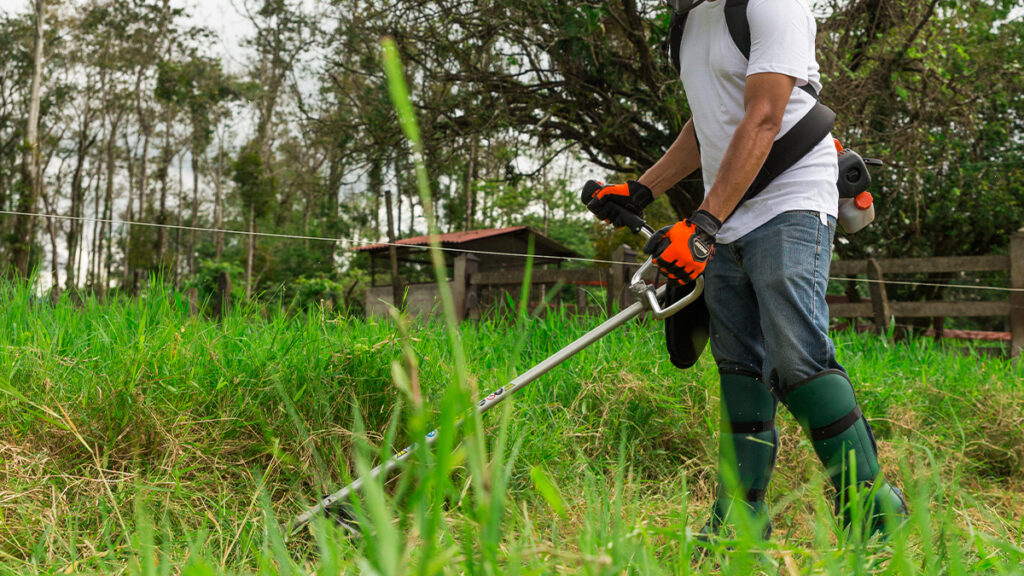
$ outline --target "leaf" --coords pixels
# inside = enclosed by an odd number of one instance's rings
[[[558,489],[548,477],[542,468],[536,466],[531,469],[530,474],[535,488],[546,501],[555,513],[563,518],[566,514],[565,503]]]

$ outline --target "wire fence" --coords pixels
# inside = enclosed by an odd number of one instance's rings
[[[181,231],[236,235],[250,237],[320,242],[338,244],[353,252],[362,242],[350,239],[217,228],[100,218],[4,210],[0,210],[0,215],[15,216],[106,224],[113,226],[158,228]],[[1024,293],[1024,288],[905,280],[882,280],[841,276],[830,276],[830,281],[869,284],[877,284],[1013,293]],[[553,261],[638,267],[642,264],[611,260],[577,257],[555,256],[534,256],[522,253],[473,250],[442,246],[439,250],[452,254],[468,254]],[[431,250],[430,246],[383,242],[373,242],[375,246],[395,247],[427,251]]]

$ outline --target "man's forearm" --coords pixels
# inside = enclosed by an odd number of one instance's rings
[[[674,142],[661,158],[639,178],[639,182],[648,187],[656,199],[681,180],[695,171],[700,167],[700,155],[694,130],[692,120],[685,125]]]
[[[700,208],[709,212],[723,222],[728,218],[738,205],[763,165],[770,151],[778,131],[777,125],[762,122],[748,116],[739,125],[726,151],[719,169],[717,177]]]
[[[748,76],[745,91],[746,112],[731,140],[724,155],[715,180],[701,207],[723,222],[733,213],[762,167],[780,130],[786,107],[796,82],[795,78],[775,73],[762,73]]]

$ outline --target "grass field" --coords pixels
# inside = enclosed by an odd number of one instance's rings
[[[552,314],[540,319],[515,315],[463,325],[461,332],[469,385],[458,386],[452,349],[442,324],[368,321],[318,312],[290,317],[272,307],[236,311],[221,324],[189,316],[187,302],[156,288],[140,301],[49,305],[7,285],[0,297],[0,573],[202,574],[468,573],[475,574],[689,574],[1024,574],[1024,367],[1002,360],[947,354],[928,340],[889,345],[872,335],[836,334],[839,357],[857,381],[860,399],[876,430],[887,475],[908,493],[913,514],[905,528],[887,543],[840,536],[813,452],[788,413],[781,417],[783,451],[769,495],[776,535],[767,546],[741,534],[701,564],[691,563],[692,532],[701,528],[712,496],[717,423],[717,378],[709,357],[685,374],[672,368],[662,351],[660,324],[637,323],[610,335],[480,420],[471,419],[457,435],[450,426],[469,403],[585,332],[599,320]],[[417,451],[407,472],[384,487],[371,482],[358,509],[368,536],[354,541],[325,521],[288,540],[277,527],[396,447],[441,424],[438,451]]]

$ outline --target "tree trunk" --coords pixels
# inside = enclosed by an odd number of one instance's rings
[[[44,0],[34,0],[35,24],[35,38],[33,54],[33,73],[30,90],[29,115],[27,123],[22,164],[23,188],[18,205],[18,211],[22,213],[16,217],[14,229],[14,244],[12,252],[12,259],[16,274],[21,278],[27,278],[31,272],[30,267],[30,258],[34,235],[34,217],[29,214],[35,213],[37,201],[42,191],[43,183],[38,170],[39,149],[38,132],[40,109],[40,98],[43,68],[43,53],[45,4]]]
[[[87,286],[94,291],[97,280],[96,276],[99,269],[98,263],[98,259],[100,255],[99,243],[101,208],[101,200],[99,175],[100,169],[97,164],[97,177],[94,182],[94,200],[91,243],[86,278]]]
[[[193,188],[190,225],[193,229],[189,233],[189,239],[187,249],[187,255],[188,271],[189,275],[195,275],[196,271],[196,258],[195,251],[197,239],[197,234],[195,229],[198,225],[199,199],[199,177],[200,163],[199,158],[200,150],[193,150],[191,164],[193,175]]]
[[[118,134],[118,125],[121,119],[119,118],[113,121],[110,128],[111,132],[106,139],[106,179],[103,191],[103,210],[101,215],[102,221],[99,228],[99,263],[96,267],[96,290],[102,295],[106,287],[105,271],[110,264],[108,256],[110,252],[106,247],[109,243],[113,225],[110,220],[114,214],[114,178],[117,167],[114,156]]]
[[[123,117],[123,112],[118,112],[111,125],[107,145],[107,166],[106,185],[104,197],[103,220],[100,233],[101,238],[100,247],[103,265],[98,268],[97,290],[100,296],[104,297],[109,285],[112,255],[113,231],[113,206],[114,180],[116,173],[116,140],[120,122]]]
[[[139,157],[138,178],[137,210],[133,214],[140,221],[145,221],[146,213],[147,190],[148,180],[148,155],[153,128],[153,124],[144,105],[142,83],[147,68],[140,65],[136,76],[135,87],[135,111],[142,140],[142,150]],[[129,251],[130,241],[126,239],[125,266],[124,286],[135,286],[137,278],[132,265]],[[127,238],[131,237],[132,232],[129,228]]]
[[[246,269],[245,279],[246,285],[245,293],[247,301],[252,296],[252,278],[253,264],[255,249],[255,204],[250,202],[249,219],[249,224],[248,245]]]
[[[222,138],[218,146],[218,150],[217,171],[215,181],[214,227],[218,230],[215,234],[216,252],[216,260],[220,261],[223,252],[224,244],[224,234],[221,232],[223,220],[223,195],[222,188],[224,147]]]
[[[51,251],[51,298],[54,303],[59,296],[60,289],[59,276],[59,254],[57,240],[57,232],[54,206],[50,203],[48,195],[43,191],[41,195],[45,210],[50,216],[47,220]],[[58,183],[60,179],[58,176]]]
[[[476,163],[478,143],[474,135],[471,145],[465,181],[465,223],[464,230],[468,231],[473,228],[475,198],[474,189],[474,185],[476,177]]]
[[[88,185],[83,187],[83,190],[91,189],[96,199],[95,204],[98,211],[98,200],[100,192],[100,184],[101,166],[100,162],[94,162],[92,171]],[[75,242],[78,249],[78,255],[76,259],[76,270],[81,276],[81,271],[85,268],[81,260],[85,257],[84,240],[85,221],[83,219],[83,226],[79,227],[79,235]],[[91,259],[85,263],[89,267],[86,270],[86,281],[90,281]],[[80,204],[80,208],[81,212],[80,217],[84,217],[85,196]]]
[[[134,158],[129,144],[128,131],[126,130],[124,136],[124,147],[127,166],[128,177],[127,200],[127,222],[134,222],[135,218],[134,207],[135,173]],[[121,283],[121,288],[128,287],[130,275],[131,236],[131,223],[124,227],[123,233],[124,239],[123,266],[123,279]]]
[[[71,218],[67,236],[67,243],[68,259],[66,264],[65,285],[66,290],[73,290],[77,284],[76,257],[79,251],[79,244],[84,223],[80,219],[84,214],[83,206],[85,199],[84,171],[88,153],[95,139],[89,136],[91,112],[87,105],[76,146],[76,162],[72,177],[70,188],[70,197],[71,203],[69,211]]]
[[[385,203],[387,230],[387,235],[389,246],[389,257],[393,304],[396,308],[403,309],[404,291],[402,280],[399,274],[396,240],[395,225],[393,214],[393,196],[390,188],[384,187],[383,191]],[[369,180],[370,187],[380,189],[382,184],[381,166],[375,161],[370,171]]]
[[[157,218],[159,226],[157,230],[156,263],[159,270],[163,271],[165,267],[164,257],[167,243],[167,231],[164,227],[167,223],[166,203],[169,185],[169,174],[170,164],[173,159],[171,136],[172,127],[170,110],[166,110],[165,115],[165,129],[164,146],[161,152],[159,172],[160,178],[160,194]]]
[[[173,285],[176,290],[180,288],[180,275],[181,267],[179,262],[182,249],[182,228],[184,221],[185,192],[183,176],[184,154],[184,150],[178,161],[178,198],[176,214],[175,245],[173,255]]]

